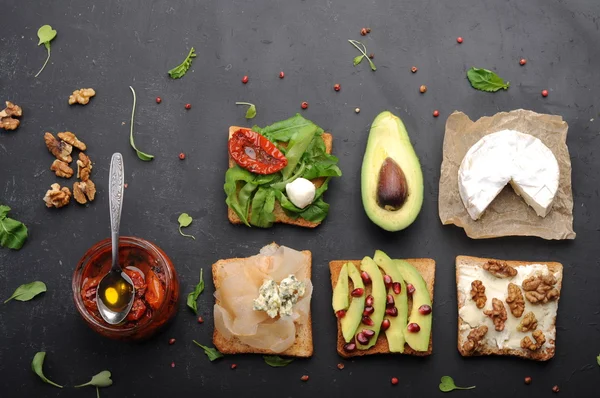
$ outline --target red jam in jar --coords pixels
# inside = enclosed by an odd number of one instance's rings
[[[148,338],[171,319],[176,313],[179,294],[179,287],[176,272],[170,260],[162,250],[152,243],[139,238],[129,237],[121,237],[119,243],[119,262],[125,273],[132,279],[135,289],[135,298],[131,311],[123,322],[117,325],[110,325],[101,318],[96,301],[97,286],[102,278],[109,272],[111,265],[111,243],[109,238],[100,242],[91,248],[80,261],[75,272],[72,285],[76,307],[83,318],[93,330],[104,336],[120,340],[140,340]]]

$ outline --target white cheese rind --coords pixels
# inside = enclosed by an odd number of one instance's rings
[[[459,266],[458,279],[458,290],[465,299],[464,305],[459,309],[459,316],[463,322],[459,331],[461,343],[465,341],[471,329],[484,325],[488,326],[488,332],[481,343],[487,346],[500,349],[512,349],[525,351],[519,345],[524,336],[531,336],[532,331],[524,333],[515,329],[527,312],[533,312],[538,322],[538,329],[542,331],[546,338],[546,343],[540,348],[543,350],[554,346],[556,330],[555,323],[559,301],[551,301],[545,304],[532,304],[525,298],[525,311],[519,319],[513,316],[506,301],[508,294],[508,284],[513,283],[521,288],[522,282],[529,277],[539,273],[549,273],[548,266],[541,264],[534,264],[517,267],[518,273],[514,278],[498,278],[494,276],[480,266],[463,264]],[[496,331],[492,320],[482,312],[492,309],[492,298],[500,299],[505,306],[507,313],[507,320],[503,331]],[[479,309],[471,298],[471,283],[475,280],[481,280],[486,289],[485,292],[487,299],[484,309]],[[552,274],[559,280],[560,272]]]
[[[551,150],[536,137],[513,130],[503,130],[485,136],[472,146],[462,160],[458,173],[458,186],[460,195],[464,205],[472,219],[477,220],[502,189],[509,183],[518,195],[522,196],[526,203],[533,208],[538,216],[545,217],[551,209],[554,198],[558,189],[560,172],[557,160]]]

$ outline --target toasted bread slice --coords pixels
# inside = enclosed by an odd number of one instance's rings
[[[293,219],[286,214],[281,207],[278,201],[276,201],[274,210],[275,218],[275,223],[281,223],[295,225],[308,228],[314,228],[320,224],[320,222],[317,223],[308,221],[300,217]],[[323,133],[322,136],[328,154],[331,154],[332,148],[332,135],[328,133]],[[228,207],[228,219],[233,224],[242,224],[242,221],[235,212],[235,211]],[[325,178],[320,178],[312,180],[316,187],[319,187],[325,180]],[[230,126],[229,131],[229,137],[231,137],[233,133],[243,127],[235,126]],[[234,167],[236,162],[229,155],[229,168]]]
[[[543,304],[532,304],[524,296],[525,308],[520,318],[515,318],[506,302],[509,282],[515,284],[525,293],[522,289],[522,280],[539,272],[544,268],[553,273],[557,281],[554,287],[559,291],[559,298],[562,285],[563,265],[556,262],[544,262],[508,261],[459,255],[456,259],[456,272],[458,307],[458,350],[462,356],[476,356],[491,355],[514,356],[540,361],[546,361],[552,358],[555,353],[556,319],[559,299]],[[490,279],[481,280],[486,288],[486,305],[480,311],[491,309],[492,298],[496,298],[502,301],[507,312],[507,319],[504,332],[497,332],[490,318],[486,317],[484,324],[488,327],[488,331],[478,347],[473,352],[469,352],[463,345],[467,340],[467,336],[471,329],[482,325],[470,325],[469,320],[462,317],[472,317],[477,308],[470,295],[468,288],[477,275]],[[526,332],[519,332],[515,326],[519,324],[528,312],[534,312],[539,323],[537,328],[543,331],[547,342],[539,349],[534,351],[520,348],[520,340],[526,336],[532,337],[533,330]],[[497,278],[482,268],[489,261],[504,262],[518,271],[515,277]],[[502,345],[507,345],[507,347],[498,348],[498,341],[499,333],[513,333],[508,337],[510,341],[501,341]],[[535,264],[541,265],[540,269],[524,268]],[[549,315],[543,316],[537,316],[543,314],[546,309]],[[477,312],[476,319],[481,319]]]
[[[302,358],[311,357],[313,353],[312,316],[312,309],[308,316],[308,320],[305,324],[301,325],[296,324],[296,337],[293,345],[285,351],[278,353],[268,350],[255,348],[243,343],[236,338],[228,340],[215,328],[213,334],[213,344],[222,354],[254,354],[277,355]],[[219,273],[218,270],[226,264],[230,262],[244,260],[236,258],[232,259],[220,260],[212,265],[213,282],[216,290],[220,287],[221,281],[218,277]],[[306,250],[301,252],[308,256],[309,262],[305,275],[298,275],[299,279],[311,279],[312,269],[312,257],[311,252]],[[219,304],[218,299],[215,304]],[[249,311],[253,311],[250,307]]]
[[[337,321],[337,351],[340,356],[346,358],[369,355],[382,354],[400,354],[398,353],[391,353],[388,348],[387,340],[385,336],[385,332],[380,332],[376,344],[372,347],[366,350],[356,350],[352,352],[345,351],[343,347],[346,343],[343,337],[339,318]],[[404,260],[417,269],[425,281],[433,304],[435,276],[435,260],[426,258]],[[352,263],[360,268],[361,260],[336,260],[329,263],[332,288],[335,288],[342,266],[347,263]],[[432,338],[430,334],[429,346],[427,351],[415,351],[406,343],[403,355],[424,356],[432,355]],[[412,300],[409,296],[409,316],[412,306]]]

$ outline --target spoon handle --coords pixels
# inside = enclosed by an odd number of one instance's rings
[[[120,222],[123,202],[124,180],[124,172],[123,159],[121,153],[114,153],[111,160],[109,175],[109,198],[111,225],[112,255],[112,270],[121,271],[121,268],[118,263],[118,256],[119,236]]]

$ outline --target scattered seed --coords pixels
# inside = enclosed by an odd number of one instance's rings
[[[416,66],[412,66],[411,68],[411,72],[414,73],[415,73],[419,70],[418,69]]]
[[[244,77],[243,75],[242,82],[244,84],[248,83],[249,79],[247,75],[245,75]]]
[[[552,387],[552,391],[555,393],[558,393],[560,390],[558,386],[559,385],[556,385]]]
[[[521,58],[519,62],[520,65],[522,66],[526,65],[527,61],[525,58]]]
[[[367,33],[370,33],[371,31],[371,29],[367,27],[366,30]]]
[[[374,59],[374,53],[370,53],[369,56],[370,59]]]
[[[308,102],[302,102],[301,104],[301,108],[303,109],[307,109],[309,105]]]
[[[309,380],[309,376],[307,375],[303,375],[301,378],[301,380],[305,382]]]
[[[425,93],[427,90],[427,86],[423,85],[422,84],[419,88],[420,93]]]
[[[391,379],[391,384],[393,385],[397,385],[399,381],[398,378],[394,377],[392,378]]]
[[[235,364],[231,364],[231,369],[234,370],[237,368],[237,364],[233,363]]]
[[[187,110],[191,109],[191,105],[192,104],[188,103],[185,105],[185,109]]]
[[[530,383],[531,385],[532,378],[528,376],[524,379],[525,384],[529,385]]]
[[[172,362],[171,365],[172,368],[176,367],[175,366],[175,362]]]
[[[343,363],[339,363],[338,362],[337,367],[339,370],[343,370],[345,366]]]
[[[180,160],[184,160],[185,159],[185,155],[183,152],[179,154],[179,158]]]
[[[159,104],[162,102],[162,101],[161,97],[156,97],[156,103]]]
[[[433,117],[437,117],[439,116],[439,112],[438,110],[434,110],[433,113]]]
[[[279,74],[279,78],[282,79],[286,76],[285,75],[283,71],[282,70]]]
[[[341,85],[339,84],[334,84],[334,86],[333,87],[336,92],[340,91],[341,89]]]
[[[366,28],[362,28],[360,32],[361,35],[364,36],[368,33]]]
[[[124,183],[124,188],[127,188],[128,186],[128,184],[126,183]]]
[[[548,90],[542,90],[541,94],[543,97],[547,97],[548,95]]]
[[[463,43],[463,38],[461,37],[458,37],[456,40],[458,41],[456,42],[460,44]]]
[[[202,324],[204,321],[202,317],[200,317],[202,316],[198,317],[198,323]]]
[[[169,345],[173,345],[174,344],[176,340],[175,338],[171,338],[170,340],[169,338]]]
[[[355,113],[358,113],[356,114],[360,113],[360,108],[356,107],[358,108],[355,108]]]

